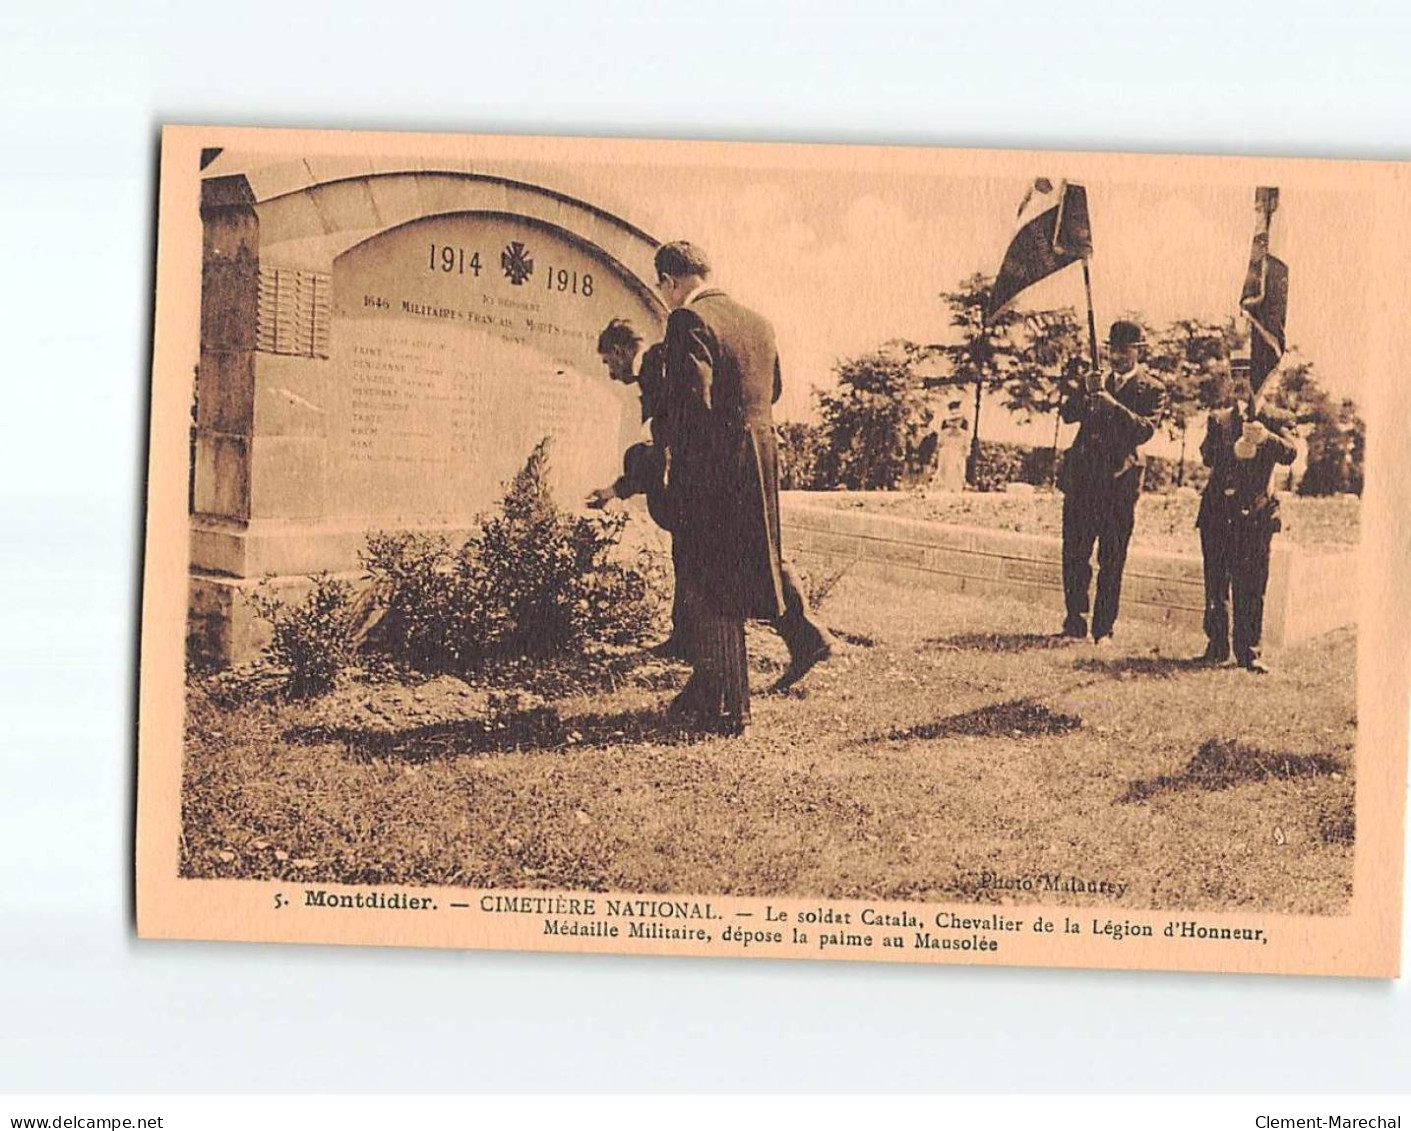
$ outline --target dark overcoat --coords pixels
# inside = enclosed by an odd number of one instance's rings
[[[1261,410],[1256,417],[1269,430],[1269,435],[1248,461],[1235,457],[1234,445],[1243,431],[1244,415],[1236,407],[1210,414],[1201,448],[1202,461],[1212,470],[1203,494],[1197,520],[1198,527],[1239,525],[1269,533],[1275,533],[1281,526],[1277,500],[1269,491],[1274,465],[1292,465],[1297,455],[1297,447],[1288,437],[1293,421],[1290,416],[1272,408]]]
[[[1097,393],[1081,393],[1065,400],[1060,413],[1065,422],[1081,421],[1080,428],[1065,457],[1058,481],[1059,488],[1068,494],[1115,494],[1134,503],[1140,492],[1145,462],[1137,455],[1137,448],[1151,439],[1166,409],[1167,397],[1164,383],[1141,368],[1135,370],[1120,388],[1113,389],[1114,379],[1109,375],[1107,389]]]
[[[781,373],[773,328],[767,320],[715,289],[703,289],[669,316],[665,341],[671,463],[668,493],[671,502],[673,534],[692,587],[715,611],[732,617],[774,619],[785,612],[781,571],[777,452],[771,407],[781,393]]]

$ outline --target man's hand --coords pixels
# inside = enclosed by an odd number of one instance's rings
[[[1269,431],[1263,423],[1257,420],[1246,420],[1243,425],[1242,438],[1256,447],[1266,441],[1269,437]]]
[[[588,495],[586,502],[587,506],[593,509],[603,509],[613,499],[617,497],[612,487],[602,487],[595,490]]]

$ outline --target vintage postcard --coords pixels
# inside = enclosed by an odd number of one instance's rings
[[[236,129],[180,126],[162,134],[140,711],[137,889],[140,936],[648,954],[1397,976],[1407,747],[1408,416],[1405,377],[1408,167],[1369,162]]]

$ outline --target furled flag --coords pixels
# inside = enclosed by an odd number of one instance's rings
[[[1251,330],[1250,382],[1252,391],[1257,393],[1269,375],[1278,364],[1285,350],[1285,324],[1288,295],[1288,269],[1286,264],[1270,252],[1270,227],[1272,214],[1278,206],[1278,188],[1262,187],[1256,189],[1256,208],[1258,216],[1249,265],[1239,304],[1249,319]]]
[[[1092,256],[1092,239],[1085,187],[1061,181],[1056,191],[1052,181],[1039,177],[1033,182],[1020,205],[1017,230],[1008,248],[992,289],[988,313],[991,317],[1009,305],[1020,292],[1066,266]]]

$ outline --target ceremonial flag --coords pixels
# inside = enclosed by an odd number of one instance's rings
[[[1007,307],[1020,292],[1064,267],[1089,257],[1092,253],[1092,240],[1085,187],[1062,181],[1056,189],[1048,178],[1037,178],[1020,204],[1017,230],[1008,248],[992,289],[988,316],[992,316]]]
[[[1262,187],[1256,189],[1256,208],[1258,216],[1249,265],[1240,300],[1240,306],[1249,319],[1251,330],[1250,382],[1252,391],[1256,393],[1281,359],[1285,349],[1285,327],[1288,293],[1288,269],[1286,264],[1270,252],[1270,235],[1271,217],[1278,204],[1278,188]]]

